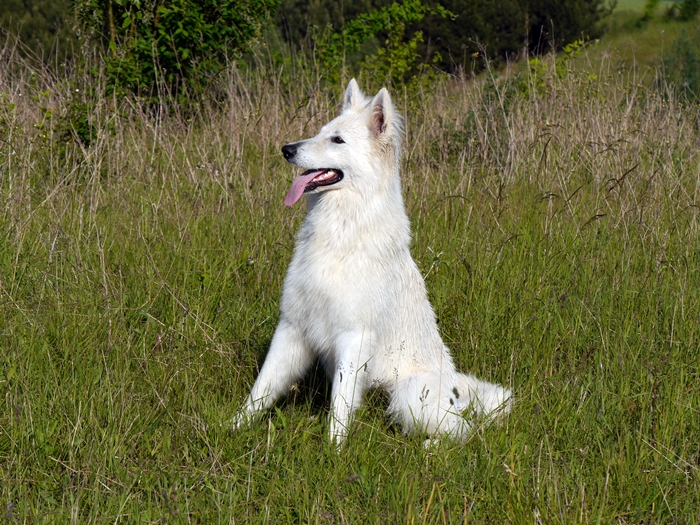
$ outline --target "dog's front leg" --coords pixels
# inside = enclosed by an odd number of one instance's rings
[[[360,333],[358,334],[345,334],[338,339],[336,350],[337,356],[332,384],[331,411],[329,421],[330,437],[338,446],[345,440],[354,414],[360,405],[367,389],[366,374],[365,366],[368,360],[369,339],[366,334]]]
[[[282,318],[274,334],[268,354],[243,408],[238,412],[233,421],[234,430],[238,428],[272,406],[280,397],[289,391],[294,381],[299,380],[309,369],[313,362],[313,354],[306,344],[299,330]]]

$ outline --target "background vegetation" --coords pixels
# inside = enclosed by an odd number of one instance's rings
[[[441,75],[432,68],[391,80],[393,98],[406,118],[403,167],[404,194],[414,233],[412,251],[422,272],[445,339],[461,369],[510,386],[517,396],[513,411],[501,424],[477,428],[466,445],[447,441],[425,450],[422,436],[405,436],[383,418],[386,400],[376,391],[358,416],[346,447],[338,453],[326,440],[327,388],[321,373],[295,387],[288,399],[260,423],[233,434],[228,425],[254,380],[276,324],[281,285],[304,209],[281,206],[295,173],[278,152],[281,144],[311,135],[336,112],[350,70],[369,92],[384,82],[375,70],[329,68],[321,53],[284,52],[272,37],[219,72],[194,106],[183,105],[164,90],[148,97],[114,90],[107,63],[94,50],[58,69],[24,57],[8,43],[0,54],[0,514],[8,523],[219,523],[525,523],[695,523],[700,521],[700,331],[700,109],[690,90],[663,70],[679,37],[696,34],[698,22],[667,18],[662,8],[641,26],[641,10],[606,19],[608,33],[599,43],[569,42],[561,54],[536,57],[479,75]],[[411,40],[401,39],[378,55],[406,49]]]
[[[77,25],[85,36],[93,38],[110,50],[109,58],[115,62],[107,70],[120,68],[114,79],[133,88],[139,73],[152,82],[157,70],[165,70],[164,77],[193,74],[193,66],[201,74],[225,55],[246,49],[249,41],[257,35],[274,12],[274,29],[295,48],[314,48],[317,44],[316,37],[325,31],[337,32],[361,15],[388,8],[393,4],[393,0],[320,0],[313,2],[294,0],[240,0],[193,2],[186,0],[151,1],[117,0],[12,0],[0,20],[0,26],[22,32],[24,44],[49,57],[58,33],[67,34]],[[612,8],[603,0],[501,0],[497,2],[450,0],[440,3],[403,0],[403,4],[428,6],[433,13],[401,27],[402,37],[408,41],[416,32],[422,35],[419,49],[421,61],[438,65],[443,69],[468,68],[472,65],[471,53],[480,52],[492,58],[516,57],[525,48],[532,52],[546,52],[579,38],[590,39],[600,35],[600,20]],[[386,26],[366,34],[368,50],[379,48],[389,36],[390,28]],[[451,12],[453,16],[444,16],[440,5]]]
[[[118,90],[126,89],[132,92],[152,95],[157,87],[166,89],[170,95],[181,101],[195,96],[212,81],[212,77],[220,73],[229,60],[240,56],[260,34],[277,4],[277,0],[172,0],[167,2],[132,0],[81,0],[76,2],[76,15],[81,28],[109,50],[105,60],[105,70],[108,76],[108,86]]]
[[[23,45],[21,50],[38,57],[45,62],[56,61],[60,63],[73,54],[78,46],[78,39],[74,29],[72,9],[73,0],[4,0],[0,15],[0,30],[9,31],[11,35],[18,36]]]

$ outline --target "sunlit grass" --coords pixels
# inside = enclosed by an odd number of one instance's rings
[[[477,428],[468,444],[445,443],[426,451],[421,436],[405,436],[382,417],[387,400],[375,393],[359,414],[346,447],[338,453],[326,438],[327,399],[322,378],[303,382],[261,423],[233,434],[228,423],[253,382],[275,327],[281,284],[304,210],[281,205],[294,171],[280,158],[279,145],[311,134],[336,113],[341,86],[319,87],[308,70],[290,76],[268,69],[231,72],[221,102],[193,116],[147,110],[135,101],[118,102],[98,97],[99,79],[66,84],[17,64],[2,63],[0,91],[0,464],[2,512],[10,522],[460,523],[697,522],[700,518],[700,429],[699,344],[700,296],[698,107],[678,104],[671,92],[652,90],[630,81],[630,73],[604,57],[595,70],[554,74],[555,67],[503,81],[445,79],[393,93],[406,120],[404,191],[414,233],[412,252],[425,276],[444,337],[461,369],[510,386],[517,397],[512,413],[501,425]],[[74,138],[81,123],[89,124],[82,143]]]
[[[700,25],[700,21],[682,22],[666,18],[660,14],[648,22],[640,26],[638,24],[640,14],[627,12],[614,14],[606,20],[607,31],[600,43],[590,47],[589,52],[592,59],[597,60],[602,54],[624,68],[636,67],[650,79],[654,76],[654,69],[662,66],[664,54],[669,52],[674,42],[684,33],[693,34]]]

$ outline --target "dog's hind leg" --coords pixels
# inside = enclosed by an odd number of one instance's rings
[[[389,415],[402,426],[405,432],[425,432],[432,435],[437,434],[447,434],[458,440],[465,440],[470,431],[470,425],[463,417],[456,403],[455,397],[452,391],[455,381],[454,374],[424,373],[419,373],[398,379],[391,391],[391,399],[388,411]]]
[[[289,391],[293,383],[303,377],[312,365],[314,357],[311,351],[305,343],[298,329],[282,318],[273,337],[270,348],[263,365],[243,408],[238,412],[233,421],[233,428],[237,429],[260,413],[270,408],[278,399]]]

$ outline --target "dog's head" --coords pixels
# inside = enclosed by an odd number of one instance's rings
[[[365,98],[353,78],[347,86],[341,114],[323,127],[315,137],[285,145],[282,149],[285,159],[291,164],[306,169],[293,183],[284,201],[287,206],[295,204],[303,194],[330,190],[351,189],[360,193],[377,191],[398,177],[401,150],[402,121],[395,109],[388,91],[383,88],[372,98]]]

